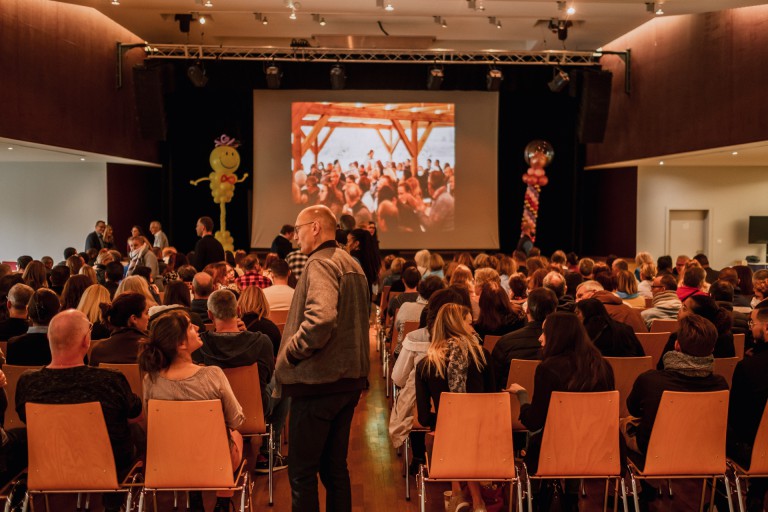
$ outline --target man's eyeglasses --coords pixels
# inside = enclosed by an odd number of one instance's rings
[[[300,227],[301,227],[312,224],[317,221],[311,221],[306,223],[300,224],[298,224],[294,226],[294,232],[298,233]]]

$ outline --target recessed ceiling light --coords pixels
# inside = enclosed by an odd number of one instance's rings
[[[660,7],[656,10],[655,14],[660,16],[665,14],[662,8]]]
[[[205,16],[200,16],[199,21],[200,24],[203,25],[205,24],[207,20],[206,20]]]
[[[121,5],[120,4],[120,1],[118,0],[111,0],[111,4],[117,6]]]
[[[394,7],[392,3],[391,2],[387,2],[385,8],[386,11],[393,11],[394,9]]]
[[[659,161],[659,165],[662,166],[664,165],[664,161]]]
[[[6,148],[10,151],[11,151],[15,148],[11,147]]]
[[[210,8],[213,7],[211,0],[206,0],[204,4],[204,7]]]
[[[86,160],[85,157],[81,157],[80,160],[81,161],[85,161]]]
[[[576,11],[574,7],[572,6],[571,7],[567,7],[569,8],[565,12],[569,15],[574,15]]]
[[[738,151],[733,151],[731,154],[735,156],[736,155],[738,155]]]

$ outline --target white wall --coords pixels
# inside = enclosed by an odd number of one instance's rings
[[[708,257],[713,268],[718,269],[742,260],[748,255],[757,255],[764,261],[766,248],[761,244],[748,244],[748,221],[750,215],[768,215],[768,167],[675,167],[667,166],[642,166],[638,168],[637,251],[649,251],[655,258],[665,254],[667,212],[671,209],[710,210],[710,222]]]
[[[107,196],[106,163],[96,163],[0,162],[0,260],[15,260],[19,255],[28,254],[37,260],[46,255],[51,256],[57,263],[62,260],[64,248],[71,246],[83,251],[87,234],[93,231],[96,220],[107,220]]]

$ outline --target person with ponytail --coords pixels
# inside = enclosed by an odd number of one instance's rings
[[[90,364],[97,367],[101,363],[124,364],[136,364],[138,355],[140,342],[146,338],[149,319],[147,298],[140,293],[134,292],[124,292],[116,297],[111,305],[106,303],[101,304],[103,316],[112,330],[111,336],[107,339],[95,344],[91,351]]]
[[[142,342],[142,350],[139,356],[139,368],[145,374],[143,384],[143,397],[145,410],[150,399],[191,401],[192,400],[221,400],[225,422],[229,433],[232,466],[233,470],[239,465],[242,458],[242,437],[235,429],[241,425],[245,418],[242,408],[236,398],[222,369],[216,366],[198,366],[192,360],[192,353],[199,349],[202,345],[197,326],[191,323],[188,313],[175,309],[163,315],[154,322],[148,339]],[[232,492],[217,492],[218,498],[214,512],[230,510]],[[203,511],[201,492],[190,492],[190,511]]]
[[[492,392],[496,390],[492,370],[487,362],[490,356],[478,343],[471,326],[472,317],[469,308],[459,304],[447,303],[440,307],[432,328],[430,344],[425,357],[416,366],[416,401],[419,423],[434,429],[440,404],[440,397],[442,392],[465,393],[475,393]],[[462,493],[460,482],[452,482],[452,495],[447,510],[452,512],[467,504]],[[486,508],[481,496],[478,482],[468,482],[473,508],[476,512],[485,512]],[[431,412],[433,402],[435,413]]]

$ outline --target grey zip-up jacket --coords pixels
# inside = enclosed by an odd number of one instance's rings
[[[284,396],[314,395],[362,389],[369,370],[369,322],[370,300],[366,278],[359,264],[332,240],[322,244],[310,255],[303,272],[297,284],[285,326],[276,363],[275,376]]]

